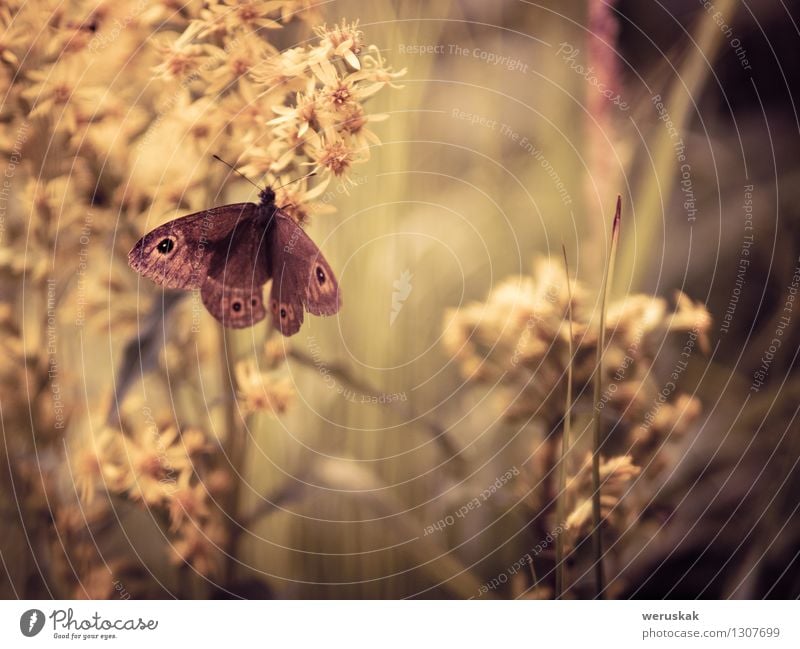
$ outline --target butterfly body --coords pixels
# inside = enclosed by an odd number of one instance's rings
[[[132,268],[165,288],[186,289],[199,288],[202,301],[207,310],[226,327],[237,328],[248,327],[265,318],[269,310],[276,328],[288,337],[299,331],[306,310],[315,315],[334,315],[340,308],[339,287],[332,270],[313,241],[291,217],[275,205],[275,193],[270,187],[259,193],[259,203],[240,203],[213,208],[171,221],[153,230],[140,239],[129,253],[129,263]],[[263,286],[271,279],[272,285],[268,304],[263,301]]]

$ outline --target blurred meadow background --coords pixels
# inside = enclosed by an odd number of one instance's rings
[[[780,2],[483,1],[310,1],[9,0],[0,7],[0,280],[2,468],[0,472],[0,595],[6,598],[458,598],[797,597],[800,593],[797,350],[800,342],[797,83],[798,15]],[[314,170],[318,175],[279,189],[277,201],[305,226],[338,275],[344,306],[335,318],[307,317],[299,335],[285,339],[267,323],[226,332],[193,295],[162,290],[127,267],[127,251],[144,233],[170,219],[227,202],[256,200],[257,190],[211,158],[219,154],[255,182],[280,185]],[[620,238],[605,309],[602,305],[617,195],[622,203]]]

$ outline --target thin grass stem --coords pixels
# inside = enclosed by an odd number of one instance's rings
[[[618,244],[621,214],[621,197],[618,196],[612,228],[610,248],[603,281],[600,312],[600,327],[597,348],[593,402],[592,483],[592,513],[593,523],[592,542],[596,591],[597,598],[603,598],[605,588],[602,559],[603,555],[601,522],[600,471],[601,434],[602,430],[600,401],[602,392],[603,360],[605,343],[607,300],[613,278],[615,261]]]
[[[563,529],[566,513],[566,480],[567,476],[566,461],[571,435],[571,424],[573,373],[573,339],[572,316],[572,297],[568,259],[566,249],[562,242],[562,248],[568,295],[567,318],[569,328],[567,374],[566,399],[563,423],[561,457],[560,456],[558,495],[556,510],[556,517],[558,528],[558,533],[556,537],[556,576],[555,599],[559,599],[563,595],[565,580],[565,563]]]

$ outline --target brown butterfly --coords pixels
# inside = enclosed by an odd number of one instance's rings
[[[260,321],[267,316],[262,293],[262,286],[272,278],[269,306],[274,324],[283,335],[290,336],[298,332],[304,319],[304,309],[315,315],[334,315],[341,307],[338,284],[330,267],[313,241],[290,216],[275,205],[275,192],[268,186],[259,192],[259,203],[239,203],[213,208],[171,221],[151,231],[138,241],[128,255],[129,265],[140,274],[167,288],[188,289],[199,288],[203,304],[209,312],[226,327],[245,328]]]

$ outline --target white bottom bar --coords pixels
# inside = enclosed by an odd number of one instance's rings
[[[413,647],[448,646],[537,646],[548,640],[575,647],[582,641],[599,646],[626,647],[655,646],[712,647],[717,646],[800,647],[800,604],[795,601],[587,601],[561,602],[524,600],[507,602],[449,601],[118,601],[91,602],[0,601],[0,638],[5,647],[61,646],[162,647],[173,641],[189,647],[217,647],[234,641],[237,646],[290,647]]]

